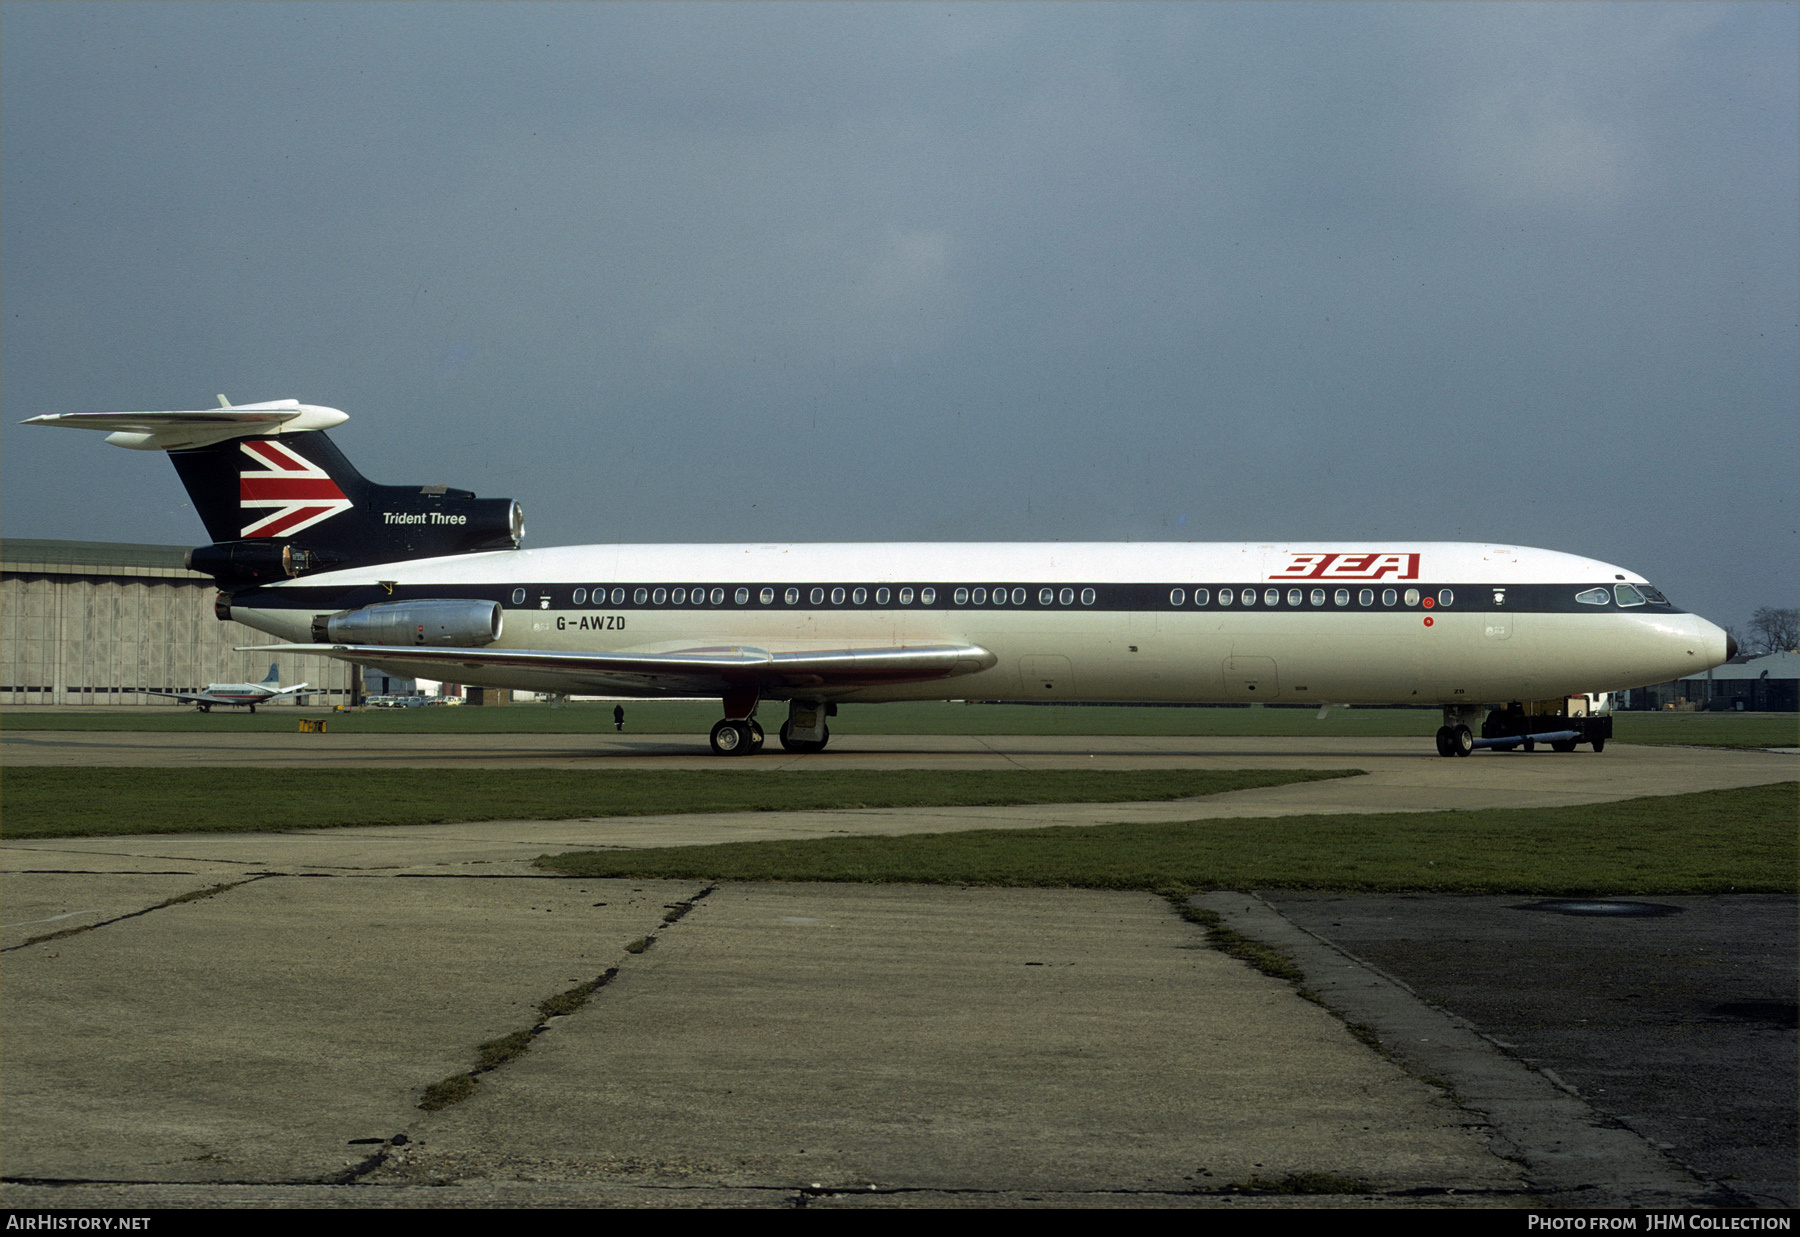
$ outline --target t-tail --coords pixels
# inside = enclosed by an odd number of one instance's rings
[[[262,682],[264,686],[274,688],[279,686],[278,663],[272,663],[269,670],[268,674]]]
[[[220,396],[221,408],[195,411],[51,414],[25,422],[110,431],[107,442],[130,449],[167,451],[214,544],[189,551],[188,567],[215,577],[227,590],[274,582],[322,570],[517,547],[524,537],[522,510],[511,498],[478,499],[472,492],[441,486],[381,486],[366,480],[323,431],[348,419],[343,411],[286,400],[233,406]]]

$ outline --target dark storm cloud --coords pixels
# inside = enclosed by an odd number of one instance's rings
[[[1630,564],[1722,622],[1793,598],[1795,583],[1795,7],[1788,5],[957,5],[15,5],[4,8],[5,521],[8,535],[187,541],[200,535],[165,464],[73,433],[12,426],[35,413],[297,397],[354,414],[337,439],[379,481],[445,481],[524,500],[536,545],[592,540],[1384,537],[1482,539],[1552,546]]]

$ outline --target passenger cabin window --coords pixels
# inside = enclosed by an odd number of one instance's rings
[[[1288,590],[1287,599],[1287,603],[1291,606],[1298,606],[1302,604],[1303,600],[1303,595],[1302,590],[1296,588]]]
[[[1081,598],[1082,605],[1093,605],[1096,600],[1096,590],[1090,587],[1082,589]]]
[[[970,597],[973,604],[978,605],[986,604],[987,596],[987,590],[984,588],[976,588],[971,592]]]
[[[664,604],[667,598],[667,591],[661,587],[657,587],[652,594],[652,602],[656,605],[660,605]]]
[[[935,589],[931,588],[921,589],[920,598],[921,603],[925,605],[931,605],[935,603],[936,597]]]
[[[1437,600],[1440,606],[1451,606],[1454,602],[1454,590],[1444,589],[1439,592]]]
[[[800,596],[800,589],[793,587],[788,587],[784,593],[784,604],[791,606],[798,604]]]
[[[1233,604],[1235,597],[1234,590],[1227,588],[1219,590],[1218,596],[1220,604],[1226,606]]]
[[[1073,588],[1064,587],[1059,594],[1059,603],[1065,606],[1073,604],[1075,595]]]
[[[675,588],[670,595],[670,600],[672,604],[678,605],[685,604],[686,598],[686,588]]]
[[[716,605],[723,604],[725,597],[725,589],[721,587],[714,587],[711,592],[711,598],[712,604]],[[747,597],[747,593],[739,598],[740,602]]]
[[[1588,605],[1605,606],[1611,600],[1607,590],[1603,588],[1595,588],[1578,593],[1575,598],[1578,603]]]
[[[1205,606],[1209,604],[1210,600],[1210,593],[1208,589],[1202,588],[1196,588],[1193,593],[1195,606]]]
[[[1264,604],[1273,606],[1279,604],[1280,600],[1280,591],[1277,589],[1266,589],[1264,595]]]
[[[1345,606],[1349,604],[1350,598],[1350,593],[1348,589],[1340,588],[1335,591],[1333,599],[1336,606]]]
[[[823,588],[816,587],[811,590],[809,597],[810,603],[815,606],[823,603],[825,594]]]
[[[853,603],[860,606],[866,603],[868,596],[867,589],[859,587],[852,592],[852,599]]]
[[[970,597],[970,593],[968,589],[959,587],[954,594],[954,603],[959,606],[968,604]]]
[[[1056,589],[1047,587],[1039,590],[1038,601],[1040,605],[1049,605],[1054,604],[1056,595]]]
[[[611,600],[614,605],[623,605],[625,598],[625,590],[621,587],[612,589]],[[643,590],[638,590],[639,595],[638,599],[641,604]]]
[[[573,594],[572,601],[574,605],[580,605],[585,604],[588,595],[586,588],[577,588]]]
[[[526,597],[526,590],[523,588],[516,588],[512,594],[512,604],[517,605],[524,605]]]
[[[1408,589],[1405,593],[1404,598],[1405,604],[1410,607],[1418,605],[1420,600],[1420,592],[1416,589]]]
[[[1645,597],[1634,586],[1627,584],[1615,584],[1613,588],[1614,597],[1620,607],[1631,607],[1645,604]]]
[[[1184,604],[1186,599],[1186,594],[1184,589],[1180,588],[1174,588],[1169,594],[1169,602],[1175,606],[1180,606]]]
[[[831,602],[835,605],[841,605],[845,598],[845,590],[841,587],[837,587],[832,590],[831,595]]]
[[[743,605],[748,602],[750,594],[750,589],[741,587],[735,591],[734,598],[736,604]]]
[[[890,596],[890,590],[884,587],[877,590],[875,594],[875,603],[879,606],[887,606]]]
[[[1012,589],[1012,604],[1017,605],[1024,605],[1027,597],[1027,590],[1022,587]]]
[[[914,591],[909,587],[900,590],[899,597],[899,603],[904,606],[912,604],[914,597]]]
[[[1394,605],[1397,599],[1397,594],[1396,590],[1390,588],[1384,590],[1382,594],[1382,604],[1386,606],[1390,606]]]
[[[1359,591],[1359,604],[1363,606],[1369,606],[1373,604],[1374,600],[1374,591],[1366,588]]]
[[[634,604],[641,605],[645,604],[648,598],[648,591],[644,588],[640,587],[635,590],[634,595]]]
[[[1312,589],[1310,597],[1310,601],[1313,606],[1321,606],[1325,604],[1326,596],[1325,590],[1321,589]]]

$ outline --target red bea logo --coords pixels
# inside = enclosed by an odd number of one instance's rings
[[[1269,580],[1375,580],[1380,579],[1413,580],[1419,577],[1420,553],[1387,553],[1359,552],[1355,553],[1304,553],[1292,555],[1290,563],[1282,570],[1269,576]]]

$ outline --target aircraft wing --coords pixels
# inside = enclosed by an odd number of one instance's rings
[[[149,694],[174,698],[183,702],[194,703],[213,700],[203,693],[164,692],[151,689],[126,688],[122,690],[142,694]]]
[[[461,671],[513,671],[561,684],[556,690],[585,694],[607,694],[613,691],[708,695],[754,687],[763,692],[796,690],[829,692],[891,683],[930,681],[981,671],[997,663],[996,655],[975,645],[938,645],[773,653],[746,645],[713,646],[658,653],[509,650],[419,646],[284,644],[239,650],[328,656],[345,662],[401,667],[429,677],[457,680]]]
[[[308,689],[311,684],[305,683],[293,686],[281,689],[272,693],[268,698],[273,699],[285,695],[292,694]]]

